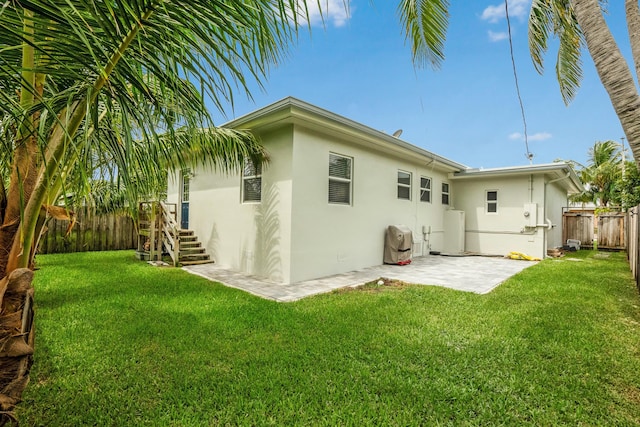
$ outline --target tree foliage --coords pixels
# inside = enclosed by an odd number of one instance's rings
[[[640,204],[640,173],[635,162],[625,160],[622,154],[621,146],[616,141],[597,141],[589,150],[588,163],[584,165],[571,161],[585,187],[585,191],[572,197],[572,202],[594,204],[600,208],[619,207],[626,209]]]

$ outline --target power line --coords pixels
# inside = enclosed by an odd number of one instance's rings
[[[525,155],[531,164],[533,159],[534,155],[530,152],[528,142],[527,124],[526,119],[525,111],[520,91],[515,60],[513,46],[512,36],[509,13],[508,0],[505,0],[505,12],[507,24],[508,32],[508,36],[512,66],[517,95],[520,107],[524,130],[524,139],[526,151]]]

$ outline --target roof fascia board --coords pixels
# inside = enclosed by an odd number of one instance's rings
[[[224,124],[224,127],[237,128],[247,128],[255,131],[264,130],[289,123],[309,128],[324,133],[333,133],[344,138],[352,137],[370,144],[383,151],[394,153],[399,156],[416,160],[413,156],[417,155],[425,161],[431,162],[435,161],[444,171],[453,172],[467,169],[467,166],[453,161],[413,145],[393,136],[294,98],[289,97]]]
[[[450,174],[450,179],[455,180],[475,179],[483,177],[493,177],[495,178],[528,175],[548,175],[552,177],[550,180],[554,180],[566,176],[568,183],[559,181],[567,190],[573,193],[578,193],[584,190],[583,186],[572,167],[566,163],[550,163],[548,164],[522,166],[503,168],[481,169],[469,169]]]

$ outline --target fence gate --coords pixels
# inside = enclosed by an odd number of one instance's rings
[[[565,242],[569,239],[578,240],[581,242],[581,247],[588,248],[592,248],[594,240],[594,214],[591,212],[570,212],[563,212],[563,242]]]
[[[599,249],[614,250],[626,250],[626,245],[625,233],[626,227],[626,221],[627,215],[624,213],[603,213],[598,215],[598,235],[597,240]]]

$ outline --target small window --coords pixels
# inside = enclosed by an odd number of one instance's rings
[[[486,192],[486,212],[489,213],[497,213],[498,205],[498,192],[495,190],[491,190]]]
[[[351,205],[352,181],[352,158],[336,154],[330,153],[329,160],[328,200],[329,203]]]
[[[421,177],[420,180],[420,201],[425,202],[431,202],[431,179],[426,177]]]
[[[261,185],[262,181],[261,176],[261,164],[256,165],[252,161],[248,160],[245,163],[243,170],[242,183],[242,201],[245,203],[252,203],[261,202]]]
[[[412,173],[399,170],[397,174],[397,199],[411,200],[411,191]]]
[[[182,176],[182,184],[181,193],[182,191],[181,200],[183,202],[189,202],[190,187],[191,171],[189,168],[181,170]]]
[[[450,203],[450,188],[448,183],[442,183],[442,204],[445,205],[449,205]]]

